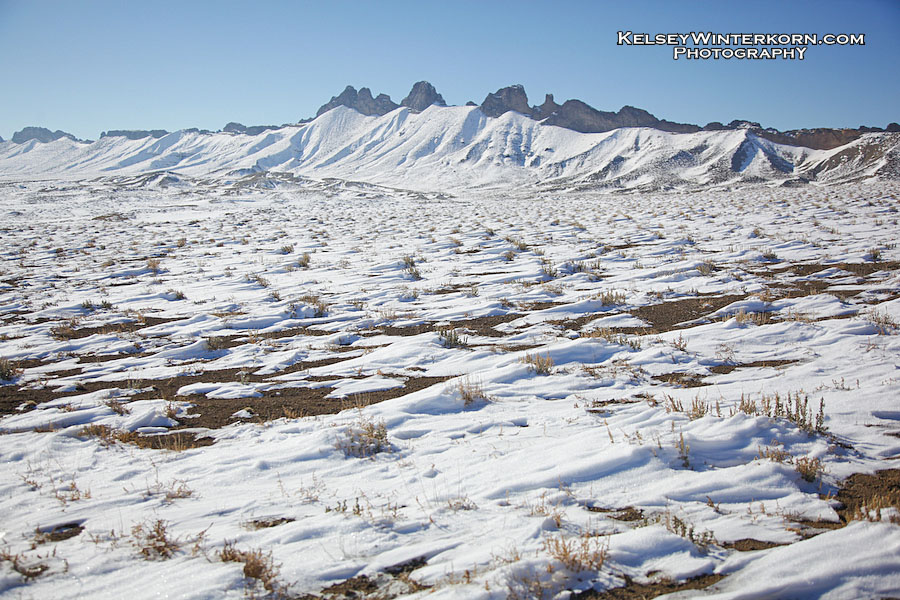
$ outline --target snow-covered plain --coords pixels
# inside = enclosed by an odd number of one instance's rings
[[[685,581],[712,574],[704,590],[676,591],[672,597],[751,598],[878,598],[900,595],[900,530],[896,508],[873,511],[841,528],[834,493],[847,476],[890,468],[900,456],[900,283],[896,182],[780,190],[759,186],[729,191],[611,195],[519,189],[429,194],[339,181],[268,177],[261,188],[220,185],[214,180],[157,187],[135,180],[11,181],[0,187],[3,245],[0,251],[0,355],[16,374],[0,388],[5,414],[0,421],[0,595],[12,598],[208,598],[340,596],[336,583],[378,598],[561,598],[628,585]],[[117,432],[168,434],[177,429],[214,444],[156,450],[103,438]],[[758,415],[777,401],[809,399],[801,417]],[[197,427],[217,403],[237,407],[225,426]],[[315,396],[320,406],[309,416],[278,406]]]

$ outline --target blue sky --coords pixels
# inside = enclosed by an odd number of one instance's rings
[[[576,97],[601,110],[617,110],[626,103],[646,109],[662,119],[702,124],[740,118],[779,128],[881,126],[900,119],[900,77],[896,76],[900,53],[900,0],[814,1],[557,1],[328,1],[92,1],[0,0],[0,135],[6,139],[26,125],[40,125],[94,139],[105,129],[195,128],[219,129],[231,120],[249,124],[282,124],[313,116],[318,107],[349,84],[388,94],[398,103],[418,79],[431,81],[449,104],[480,103],[488,93],[514,83],[523,83],[533,105],[552,92],[558,102]],[[691,31],[787,33],[865,33],[866,46],[809,47],[803,61],[673,61],[671,47],[616,46],[618,30],[652,33],[686,33]]]

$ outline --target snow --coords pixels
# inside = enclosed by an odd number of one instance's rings
[[[648,128],[625,128],[604,133],[586,134],[540,123],[512,111],[496,118],[488,118],[476,107],[431,107],[417,114],[402,107],[382,116],[366,116],[341,105],[304,124],[266,131],[256,135],[178,131],[157,139],[130,140],[124,137],[108,137],[89,143],[64,138],[48,144],[0,142],[0,175],[3,179],[116,176],[124,184],[171,187],[185,186],[184,177],[224,179],[228,183],[245,178],[259,180],[267,171],[317,179],[336,178],[425,191],[470,189],[477,186],[501,187],[513,184],[570,185],[582,183],[620,189],[662,188],[713,185],[723,187],[760,178],[778,183],[804,174],[832,183],[875,174],[887,159],[865,162],[867,144],[895,147],[898,140],[890,134],[867,134],[852,143],[827,151],[775,144],[742,130],[675,134]]]
[[[573,592],[711,574],[725,576],[707,589],[674,593],[672,598],[876,598],[900,595],[900,531],[890,511],[831,530],[804,521],[839,522],[834,492],[847,476],[893,467],[900,452],[897,402],[900,365],[896,183],[876,182],[800,190],[754,187],[693,193],[611,194],[518,187],[457,190],[453,196],[385,187],[422,178],[421,190],[455,181],[436,157],[487,161],[483,182],[528,183],[510,167],[533,159],[514,150],[551,148],[558,173],[637,143],[649,153],[670,134],[635,129],[591,136],[537,125],[514,114],[489,121],[474,108],[431,108],[417,115],[402,109],[378,118],[335,109],[307,125],[250,136],[179,133],[155,140],[104,139],[89,147],[67,140],[15,152],[3,144],[0,204],[4,244],[0,254],[0,355],[23,369],[0,389],[9,406],[0,420],[1,595],[28,598],[238,598],[267,592],[236,563],[220,560],[225,545],[271,553],[281,583],[300,596],[364,574],[405,598],[566,598]],[[740,411],[741,401],[764,401],[807,396],[813,416],[822,400],[827,432],[805,431],[788,419]],[[212,445],[176,450],[144,448],[85,434],[90,425],[141,435],[187,431],[215,440]],[[334,413],[268,419],[253,403],[298,392],[319,393]],[[224,171],[261,166],[305,175],[302,180],[272,173],[265,186],[222,185]],[[603,567],[568,564],[552,551],[554,539],[606,552]],[[181,546],[168,560],[143,553],[146,532],[160,519]],[[696,299],[697,314],[677,315],[678,329],[650,322],[646,307]],[[137,184],[137,177],[160,160],[186,177],[167,186]],[[229,425],[207,429],[190,410],[222,404]],[[68,539],[46,541],[35,533],[77,522],[85,531]],[[408,578],[430,588],[414,590],[385,571],[418,558]],[[795,467],[799,458],[818,459],[824,471],[808,482]],[[743,553],[730,544],[750,537],[772,547]],[[366,156],[369,183],[324,179],[359,173]],[[672,373],[703,380],[700,387],[679,387]],[[15,569],[28,563],[45,570],[31,579]],[[62,163],[77,165],[63,178],[50,178]],[[707,131],[688,143],[723,141]],[[270,527],[253,527],[258,519],[286,520]],[[616,518],[629,508],[641,515],[632,521]],[[449,344],[448,327],[464,339]],[[881,265],[866,256],[879,247]],[[17,406],[30,393],[40,402]]]

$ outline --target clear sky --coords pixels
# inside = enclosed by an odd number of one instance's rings
[[[557,102],[576,97],[601,110],[617,110],[625,104],[641,107],[664,119],[701,124],[742,118],[776,128],[882,126],[900,119],[900,0],[598,1],[413,1],[135,0],[0,0],[0,135],[6,139],[26,125],[41,125],[95,140],[103,130],[201,127],[216,131],[232,120],[248,125],[289,123],[315,115],[317,108],[349,84],[388,94],[398,103],[418,80],[431,81],[449,104],[480,103],[488,93],[516,82],[524,85],[532,104],[542,103],[545,93],[553,93]],[[727,33],[865,33],[865,46],[809,47],[803,61],[673,60],[671,46],[617,46],[619,29],[653,34],[704,31]]]

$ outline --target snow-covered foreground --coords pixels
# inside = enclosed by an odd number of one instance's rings
[[[599,597],[608,588],[654,584],[659,594],[686,582],[706,589],[675,592],[674,597],[751,598],[877,598],[900,595],[900,539],[896,488],[843,512],[835,494],[845,477],[891,468],[900,454],[900,283],[897,184],[658,195],[610,195],[483,192],[444,197],[334,181],[288,183],[263,191],[208,186],[131,190],[99,181],[7,184],[0,190],[3,244],[0,268],[0,357],[4,358],[0,429],[0,595],[13,598],[137,598],[344,597],[529,598]]]

